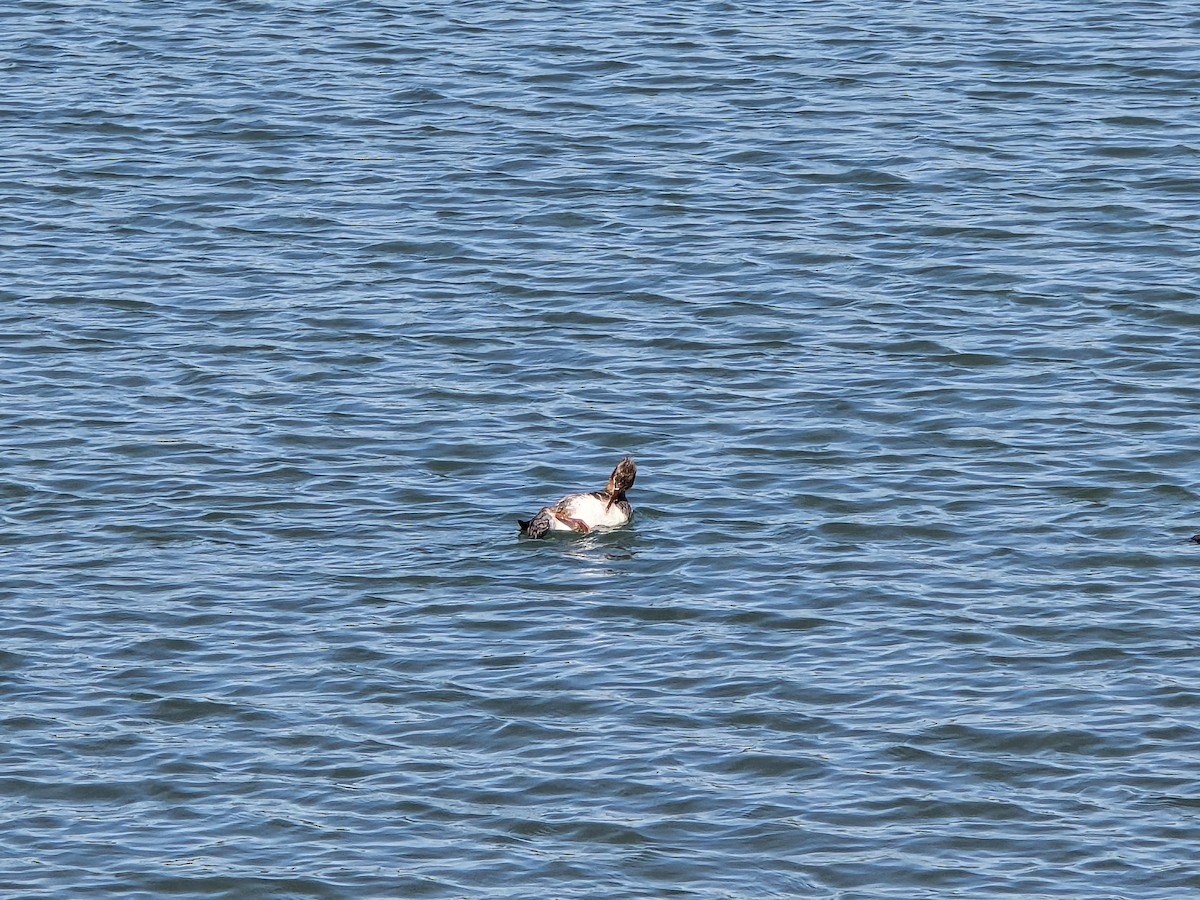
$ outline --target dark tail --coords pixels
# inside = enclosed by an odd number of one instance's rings
[[[518,521],[521,534],[525,535],[532,538],[542,538],[550,529],[549,515],[547,510],[543,509],[529,521]]]

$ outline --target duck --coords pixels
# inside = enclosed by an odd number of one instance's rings
[[[632,457],[627,455],[616,464],[603,490],[570,494],[551,506],[544,507],[528,521],[517,520],[521,534],[533,538],[541,538],[553,531],[565,531],[586,534],[598,529],[607,530],[623,526],[632,519],[633,510],[625,495],[636,479],[637,467]]]

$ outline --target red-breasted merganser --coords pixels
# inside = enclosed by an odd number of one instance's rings
[[[630,521],[633,511],[625,492],[632,487],[638,470],[631,456],[626,456],[614,468],[604,489],[600,491],[567,495],[555,505],[542,508],[531,520],[518,522],[522,534],[535,538],[541,538],[551,531],[570,531],[586,533],[598,528],[609,529],[621,526]]]

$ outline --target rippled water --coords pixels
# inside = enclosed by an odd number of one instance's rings
[[[1200,595],[1199,385],[1200,18],[1186,3],[652,4],[182,2],[166,6],[21,1],[0,12],[0,237],[3,241],[0,512],[0,882],[7,896],[402,897],[1180,897],[1200,890]],[[639,459],[633,527],[574,540],[520,541],[514,522],[571,489],[597,489],[623,452]]]

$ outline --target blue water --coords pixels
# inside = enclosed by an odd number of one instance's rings
[[[0,736],[0,885],[5,897],[1180,898],[1200,892],[1200,544],[1200,255],[1200,17],[1184,3],[779,4],[275,2],[75,3],[21,1],[0,10]],[[571,490],[598,488],[624,452],[639,460],[630,528],[572,539],[521,540],[515,522]]]

